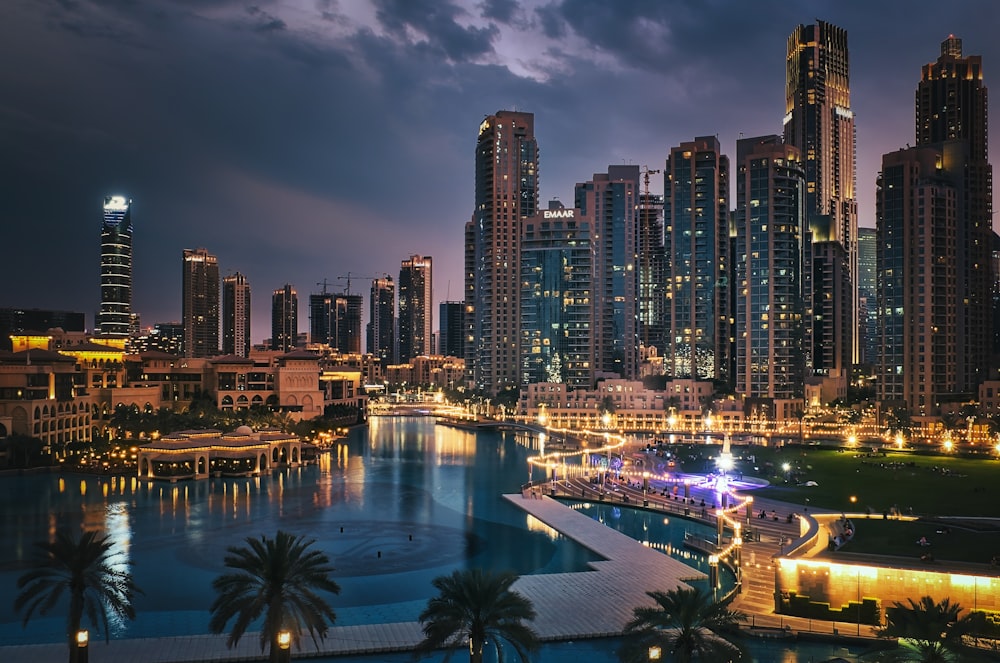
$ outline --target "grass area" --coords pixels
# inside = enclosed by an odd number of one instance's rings
[[[781,448],[745,447],[733,450],[738,458],[737,469],[749,476],[755,476],[770,480],[772,486],[759,490],[755,494],[798,504],[833,510],[863,512],[870,509],[873,514],[883,514],[896,507],[900,512],[929,517],[949,516],[1000,517],[1000,460],[986,457],[974,458],[894,452],[872,456],[856,452],[809,446],[788,446]],[[781,468],[786,462],[792,468],[786,474]],[[806,486],[806,482],[815,482],[815,486]]]
[[[883,520],[879,517],[871,519],[858,519],[854,521],[856,532],[854,539],[839,549],[844,552],[865,553],[915,558],[925,554],[933,555],[935,562],[930,562],[929,566],[941,560],[967,562],[988,565],[993,557],[1000,554],[1000,530],[986,531],[971,529],[950,522],[946,524],[924,520],[912,521]],[[925,537],[930,546],[921,546],[916,542]]]

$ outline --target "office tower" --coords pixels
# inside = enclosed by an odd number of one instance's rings
[[[132,299],[132,240],[133,228],[131,220],[131,200],[121,196],[109,196],[104,198],[101,237],[101,301],[97,333],[104,336],[129,337],[130,319]]]
[[[248,358],[251,344],[250,332],[251,310],[251,291],[249,283],[245,275],[237,272],[223,278],[222,293],[222,304],[223,314],[222,327],[223,331],[222,340],[222,353]]]
[[[521,273],[521,375],[522,385],[540,382],[564,383],[574,388],[590,388],[594,382],[592,324],[594,309],[591,300],[593,272],[593,251],[591,221],[578,209],[566,209],[555,200],[543,213],[522,220]]]
[[[395,286],[391,276],[386,275],[382,278],[374,279],[371,286],[370,305],[370,314],[367,335],[367,353],[380,358],[385,365],[395,363]]]
[[[968,219],[964,200],[969,152],[967,141],[950,141],[884,154],[877,190],[877,246],[880,358],[877,383],[878,399],[885,405],[904,405],[912,416],[937,415],[939,400],[964,392],[975,369],[966,362],[963,331],[965,303],[955,294],[961,289],[963,238],[960,228]]]
[[[847,31],[826,22],[819,21],[811,25],[799,25],[787,39],[786,78],[786,114],[784,120],[784,142],[798,148],[804,162],[806,178],[806,213],[812,242],[835,242],[841,246],[822,246],[806,253],[823,260],[845,260],[846,264],[822,264],[817,268],[825,277],[805,283],[813,289],[806,293],[807,330],[806,335],[807,371],[816,381],[829,382],[824,390],[828,400],[845,395],[851,369],[858,356],[857,339],[857,208],[855,192],[855,126],[850,101]],[[833,317],[822,311],[829,304],[830,286],[847,300],[836,305],[849,317],[846,324],[840,325],[840,314]],[[844,279],[843,283],[823,282],[833,277]],[[811,265],[803,265],[807,274],[814,269]]]
[[[648,193],[649,176],[661,172],[658,170],[645,170],[643,174],[644,180],[644,189],[639,198],[637,260],[637,330],[640,344],[646,348],[655,347],[660,358],[666,350],[666,337],[664,331],[664,310],[665,296],[664,277],[666,265],[663,241],[663,196]]]
[[[464,302],[452,301],[442,301],[439,306],[439,321],[438,354],[443,356],[456,357],[460,358],[464,357],[465,338],[463,333],[464,313],[465,307]]]
[[[272,318],[271,349],[285,352],[289,352],[295,348],[298,335],[298,303],[297,292],[289,283],[274,291],[272,297]]]
[[[728,200],[729,192],[729,159],[723,154],[717,137],[709,136],[696,138],[671,149],[664,169],[664,235],[666,300],[664,314],[667,345],[664,357],[664,374],[674,378],[690,378],[731,383],[730,366],[730,303],[729,286],[730,244]]]
[[[636,253],[638,228],[639,190],[639,166],[609,166],[607,174],[595,174],[591,181],[577,184],[575,188],[575,204],[583,216],[592,220],[594,260],[593,295],[594,318],[592,332],[593,336],[595,377],[614,376],[633,379],[638,373],[637,294]]]
[[[341,353],[360,354],[362,345],[362,321],[363,299],[362,295],[343,294],[338,296],[337,301],[338,318],[337,323],[337,346]]]
[[[503,389],[517,387],[519,383],[519,310],[520,220],[538,213],[538,147],[534,135],[534,117],[531,113],[499,111],[483,120],[479,128],[476,150],[475,210],[466,227],[466,327],[468,331],[466,351],[467,375],[472,387],[494,395]]]
[[[802,352],[802,321],[801,242],[804,220],[805,174],[798,150],[783,143],[779,135],[740,139],[737,144],[737,175],[736,236],[733,286],[736,290],[736,392],[746,398],[791,402],[781,413],[800,408],[804,392],[803,375],[805,368]]]
[[[958,140],[968,144],[967,174],[962,183],[964,214],[957,227],[959,249],[956,256],[958,275],[954,297],[960,304],[960,326],[959,383],[956,387],[974,401],[978,384],[986,378],[991,358],[992,336],[992,169],[988,159],[988,117],[987,88],[983,85],[982,56],[962,56],[962,40],[950,35],[941,45],[941,54],[935,63],[924,65],[915,96],[916,114],[916,141],[918,146],[939,144],[944,141]]]
[[[858,232],[858,281],[859,319],[861,323],[858,331],[861,335],[859,342],[861,353],[860,363],[869,366],[874,366],[877,360],[878,350],[876,280],[877,275],[876,248],[876,232],[875,228],[859,227]]]
[[[182,297],[182,322],[184,330],[184,355],[188,357],[214,357],[219,351],[219,296],[220,284],[217,257],[208,253],[205,248],[183,250]]]
[[[326,293],[325,288],[323,293],[310,295],[309,303],[310,313],[310,342],[325,344],[342,353],[361,354],[361,311],[363,304],[363,295],[357,295]]]
[[[398,347],[398,361],[404,363],[417,356],[428,356],[433,354],[432,259],[428,256],[415,255],[401,261],[399,280]]]

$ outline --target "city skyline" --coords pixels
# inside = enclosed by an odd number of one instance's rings
[[[304,293],[319,292],[318,282],[348,274],[389,273],[403,256],[434,255],[437,300],[461,299],[464,225],[474,211],[474,131],[484,117],[504,108],[533,113],[541,152],[539,190],[542,205],[555,196],[569,205],[575,184],[618,163],[662,169],[670,147],[699,135],[718,135],[723,153],[733,160],[738,137],[780,133],[784,113],[785,40],[795,26],[820,18],[847,30],[851,59],[851,103],[858,131],[857,210],[861,226],[873,227],[875,180],[882,154],[914,144],[913,97],[921,67],[936,60],[940,43],[951,33],[963,40],[966,54],[983,56],[985,84],[989,88],[1000,59],[987,29],[1000,15],[994,3],[887,2],[874,7],[815,2],[788,8],[781,2],[674,9],[670,3],[470,3],[263,3],[247,10],[220,3],[191,8],[150,2],[138,8],[16,2],[5,9],[0,50],[11,62],[29,63],[0,72],[6,94],[0,172],[16,194],[2,213],[10,245],[21,247],[0,270],[8,289],[0,305],[85,312],[89,329],[100,302],[98,225],[104,196],[120,194],[134,200],[134,310],[144,325],[181,319],[181,285],[176,276],[176,256],[186,247],[205,247],[218,258],[221,275],[242,272],[256,285],[254,311],[267,311],[270,290],[288,282]],[[254,344],[270,335],[266,315],[253,319]],[[662,192],[662,178],[653,177],[650,191]]]

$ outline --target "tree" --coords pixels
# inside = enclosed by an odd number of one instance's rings
[[[495,648],[499,662],[504,660],[502,647],[505,642],[513,647],[522,661],[527,662],[539,643],[537,633],[523,622],[533,620],[536,614],[530,600],[510,588],[519,577],[513,572],[490,572],[479,569],[455,570],[450,576],[440,576],[431,582],[440,594],[429,600],[427,606],[419,617],[425,637],[417,647],[417,654],[424,655],[443,646],[451,650],[460,647],[469,647],[470,663],[481,663],[487,642]],[[445,661],[449,660],[452,652],[448,652]]]
[[[918,602],[908,598],[908,605],[896,602],[886,610],[886,626],[877,631],[880,638],[899,638],[899,649],[879,653],[872,659],[882,661],[911,661],[929,663],[965,660],[963,638],[981,629],[984,624],[983,613],[967,613],[961,616],[962,608],[958,603],[952,604],[948,598],[936,603],[931,596],[924,596]]]
[[[235,618],[227,644],[229,648],[235,646],[251,624],[263,616],[260,643],[262,652],[270,642],[269,661],[279,661],[278,634],[282,631],[289,631],[297,642],[301,638],[304,625],[314,642],[324,639],[336,616],[333,609],[315,590],[338,594],[341,588],[329,577],[333,569],[326,554],[311,548],[315,541],[279,530],[273,540],[263,535],[258,539],[248,536],[244,547],[228,546],[224,564],[236,572],[222,574],[212,582],[218,595],[210,608],[212,615],[209,626],[212,633],[222,633],[229,622]]]
[[[14,610],[22,615],[24,627],[36,613],[44,616],[63,603],[63,596],[70,602],[66,625],[67,643],[69,647],[69,660],[74,662],[77,651],[75,639],[82,626],[85,617],[91,628],[104,633],[107,642],[110,638],[108,623],[109,613],[120,619],[134,619],[133,598],[142,591],[134,584],[131,573],[117,565],[116,560],[120,553],[111,553],[113,543],[108,536],[89,530],[76,539],[64,532],[57,532],[54,540],[35,543],[37,555],[32,564],[32,568],[18,579],[17,586],[20,591],[14,602]]]
[[[619,651],[619,658],[626,662],[647,661],[650,647],[658,647],[673,660],[683,663],[694,661],[738,661],[744,654],[743,647],[727,637],[747,617],[741,612],[729,610],[725,604],[716,602],[711,594],[704,590],[691,588],[677,588],[666,591],[646,592],[657,603],[656,607],[638,607],[634,609],[634,617],[625,627],[625,643]]]

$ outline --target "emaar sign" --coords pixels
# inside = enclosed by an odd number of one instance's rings
[[[574,218],[574,214],[575,210],[571,209],[564,209],[560,210],[543,210],[543,219],[553,219]]]

